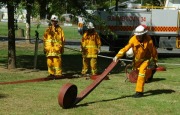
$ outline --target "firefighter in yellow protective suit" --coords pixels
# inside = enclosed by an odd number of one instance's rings
[[[62,62],[61,55],[63,54],[64,50],[64,41],[65,43],[64,33],[62,29],[58,24],[58,17],[54,15],[52,15],[51,20],[51,24],[45,32],[44,35],[43,39],[44,43],[44,51],[46,55],[47,59],[47,63],[49,76],[47,77],[54,78],[58,78],[62,77]]]
[[[88,29],[83,35],[81,42],[81,47],[83,62],[82,60],[83,65],[81,75],[82,73],[82,77],[85,76],[88,71],[89,65],[90,64],[91,71],[91,75],[96,75],[97,73],[97,57],[99,52],[100,54],[101,41],[99,36],[97,32],[95,31],[93,23],[89,22],[87,25],[87,29]]]
[[[135,98],[142,97],[143,95],[145,80],[146,71],[148,67],[151,63],[154,63],[155,66],[157,62],[157,51],[153,44],[153,42],[150,36],[148,35],[147,34],[148,31],[146,26],[144,25],[140,25],[135,29],[134,34],[134,36],[132,36],[127,45],[119,51],[113,59],[115,61],[116,61],[122,57],[128,50],[132,48],[133,54],[134,52],[133,66],[134,68],[132,69],[137,69],[139,70],[138,77],[136,85],[136,90],[135,88],[136,93],[133,95]]]
[[[84,20],[82,16],[78,16],[78,33],[79,31],[80,35],[83,35],[83,32]]]

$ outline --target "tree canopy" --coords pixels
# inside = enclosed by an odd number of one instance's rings
[[[8,45],[8,69],[12,69],[16,68],[16,55],[15,40],[14,15],[16,12],[17,14],[18,9],[24,9],[24,7],[27,11],[26,22],[26,26],[27,24],[29,28],[26,28],[27,37],[29,40],[30,36],[30,17],[35,17],[40,16],[40,19],[46,19],[46,18],[50,19],[51,14],[55,14],[59,16],[65,13],[68,13],[76,15],[87,14],[86,11],[86,9],[96,10],[99,9],[107,9],[111,6],[118,6],[118,3],[121,3],[127,1],[127,0],[80,0],[0,0],[0,8],[3,6],[7,6],[8,10],[8,40],[9,38]],[[138,3],[143,3],[142,5],[150,4],[151,5],[161,5],[158,3],[164,3],[165,0],[131,0],[129,1],[134,1]]]

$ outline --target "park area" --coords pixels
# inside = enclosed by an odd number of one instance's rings
[[[94,81],[92,80],[77,76],[80,74],[82,65],[82,58],[81,53],[65,48],[65,52],[62,56],[63,62],[63,73],[65,78],[56,80],[38,81],[33,81],[33,79],[39,79],[44,78],[48,76],[46,61],[46,58],[43,51],[43,45],[41,42],[38,47],[37,67],[34,70],[34,52],[35,44],[23,41],[16,41],[16,61],[17,69],[8,70],[7,67],[8,42],[5,40],[1,40],[0,43],[0,113],[2,115],[73,115],[178,115],[180,112],[180,96],[180,71],[179,66],[180,62],[180,58],[171,56],[166,57],[161,56],[158,61],[159,65],[165,67],[167,71],[158,71],[155,73],[153,81],[145,84],[144,97],[140,98],[133,98],[132,96],[135,92],[135,83],[131,83],[126,80],[125,67],[118,63],[112,71],[108,74],[109,80],[104,80],[90,94],[79,103],[72,108],[68,109],[64,109],[60,107],[58,103],[58,99],[59,91],[62,86],[67,83],[71,83],[76,85],[79,93]],[[98,57],[98,69],[100,75],[113,60],[105,58]],[[64,34],[68,36],[72,35],[74,37],[65,37],[71,39],[80,39],[81,36],[77,33],[77,28],[73,26],[74,27],[63,27],[67,33]],[[112,56],[113,58],[114,55],[106,51],[102,51],[102,55]],[[39,28],[40,36],[41,40],[45,28]],[[6,34],[2,34],[1,31],[1,35],[6,36]],[[35,26],[32,30],[36,30]],[[25,82],[17,82],[19,81],[27,81]],[[68,33],[69,30],[73,30],[72,31]]]

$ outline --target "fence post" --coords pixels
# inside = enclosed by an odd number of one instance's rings
[[[35,33],[36,39],[35,37],[36,41],[35,39],[35,45],[34,58],[34,69],[37,69],[37,62],[38,50],[39,38],[39,34],[36,30]]]

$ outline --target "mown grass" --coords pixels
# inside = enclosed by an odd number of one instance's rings
[[[78,33],[77,29],[77,25],[69,26],[64,26],[63,24],[59,25],[63,28],[66,40],[67,39],[80,39],[81,37],[82,36]],[[31,26],[31,39],[35,38],[35,31],[37,30],[39,33],[39,37],[41,40],[45,31],[48,26],[49,25],[40,24],[39,28],[37,28],[37,23],[32,23]],[[8,34],[7,22],[0,22],[0,36],[7,36]],[[24,23],[18,23],[18,28],[23,29],[24,31],[24,35],[26,34],[25,30],[26,28],[26,24]],[[16,37],[19,37],[17,33],[18,31],[17,29],[15,32]]]
[[[41,82],[32,82],[12,84],[0,85],[0,114],[3,115],[71,115],[178,115],[180,112],[179,108],[180,106],[180,97],[179,99],[180,91],[180,71],[179,66],[167,65],[162,65],[166,67],[167,71],[159,72],[155,74],[153,82],[145,84],[145,97],[137,99],[131,97],[133,93],[134,95],[135,83],[125,82],[125,78],[124,67],[121,67],[119,63],[110,73],[109,76],[110,80],[105,80],[93,91],[83,100],[79,103],[73,108],[69,109],[63,109],[59,106],[58,101],[58,96],[60,88],[65,84],[69,82],[75,84],[78,88],[78,94],[89,85],[92,83],[92,80],[86,80],[85,78],[73,77],[72,75],[80,74],[82,62],[81,55],[79,52],[75,52],[71,50],[65,49],[65,52],[62,57],[63,59],[63,72],[68,78],[57,80],[53,80]],[[11,70],[6,70],[7,58],[7,42],[0,42],[0,83],[5,82],[17,81],[22,80],[27,80],[45,77],[48,75],[47,70],[46,63],[46,59],[42,49],[43,44],[39,44],[37,70],[35,71],[33,67],[34,44],[29,44],[21,42],[16,42],[17,60],[17,69]],[[98,67],[99,73],[102,73],[105,69],[111,62],[111,59],[98,58]],[[169,63],[180,63],[180,58],[174,58],[168,57],[170,58],[160,58],[158,62]]]

